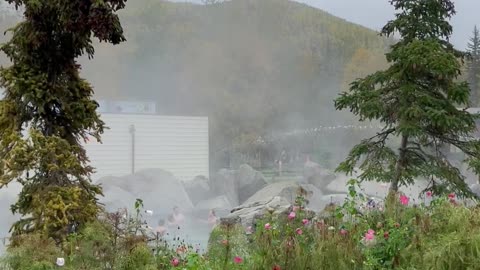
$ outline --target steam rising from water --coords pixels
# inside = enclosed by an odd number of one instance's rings
[[[211,175],[223,166],[216,160],[220,151],[228,148],[235,142],[254,142],[261,136],[272,139],[269,147],[273,148],[262,163],[275,171],[280,152],[285,149],[296,161],[296,167],[302,168],[305,154],[311,154],[314,148],[321,155],[312,157],[324,167],[332,169],[343,159],[354,144],[374,133],[376,129],[347,129],[342,127],[356,123],[347,112],[335,112],[332,101],[340,91],[343,75],[343,64],[333,61],[346,55],[323,55],[323,46],[316,44],[327,34],[318,32],[320,26],[315,24],[321,13],[304,11],[295,19],[303,26],[301,35],[292,37],[283,33],[292,25],[282,25],[274,15],[288,18],[298,7],[293,5],[288,14],[275,14],[259,8],[239,9],[232,8],[213,20],[208,15],[223,11],[219,9],[207,14],[205,8],[195,7],[196,13],[190,13],[195,9],[185,3],[174,9],[167,3],[160,16],[156,13],[147,18],[139,16],[135,13],[156,5],[164,5],[162,1],[128,1],[127,10],[122,15],[128,42],[116,47],[96,43],[96,55],[93,61],[80,60],[84,67],[83,75],[95,86],[97,97],[106,99],[153,100],[158,101],[159,114],[208,115],[212,122],[210,139],[212,168]],[[153,216],[148,217],[149,225],[156,228],[159,219],[166,219],[175,205],[181,204],[182,210],[188,216],[184,236],[194,242],[204,242],[208,234],[208,227],[192,214],[193,203],[169,200],[159,195],[166,190],[178,198],[184,198],[172,183],[159,181],[140,187],[134,192],[111,185],[105,189],[105,196],[102,200],[111,212],[123,207],[131,208],[138,197],[144,199],[146,209],[154,210]],[[16,183],[0,191],[0,238],[7,236],[9,227],[16,218],[10,214],[9,207],[15,200],[20,188]],[[317,132],[300,136],[276,138],[281,134],[304,128],[315,128],[326,127]],[[247,23],[249,16],[266,20],[261,26]],[[12,12],[8,20],[2,20],[3,31],[13,23]],[[369,49],[376,50],[385,44],[376,40],[369,40],[365,43],[379,43]],[[345,45],[342,40],[333,40],[332,48]],[[163,16],[170,18],[169,27],[164,27]],[[344,185],[346,177],[341,176],[338,182]],[[197,28],[191,28],[197,22],[203,23]],[[167,39],[154,39],[157,37],[170,37]],[[301,88],[306,96],[300,96]],[[0,240],[0,253],[3,246]],[[266,17],[262,12],[273,17]]]

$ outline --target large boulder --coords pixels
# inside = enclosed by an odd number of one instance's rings
[[[244,202],[258,191],[265,187],[268,184],[264,177],[261,173],[253,169],[251,166],[245,164],[240,166],[236,173],[236,183],[238,190],[238,194],[239,202],[242,203]]]
[[[388,193],[388,185],[376,182],[365,181],[360,184],[362,189],[363,193],[368,196],[385,197]],[[352,178],[343,174],[339,174],[335,181],[331,182],[325,189],[328,190],[327,194],[348,194],[348,181]]]
[[[301,190],[308,202],[307,207],[313,211],[317,211],[324,208],[327,203],[322,200],[323,196],[321,191],[312,185],[308,184],[299,184],[294,181],[286,181],[284,182],[279,182],[267,185],[267,186],[260,190],[247,200],[240,206],[233,209],[229,217],[239,217],[243,225],[247,226],[251,226],[254,220],[264,215],[268,209],[275,214],[283,213],[294,203]]]
[[[230,203],[228,198],[224,195],[223,195],[201,201],[195,205],[195,207],[193,211],[194,215],[200,218],[206,219],[210,210],[214,210],[217,217],[221,218],[226,216],[229,214],[233,207]]]
[[[349,196],[346,194],[331,194],[329,195],[323,195],[321,199],[322,201],[327,203],[327,205],[329,204],[333,204],[338,206],[343,204],[347,198]]]
[[[357,180],[360,173],[359,169],[353,176],[348,176],[344,174],[338,174],[338,177],[326,187],[324,194],[328,195],[337,194],[348,194],[348,181],[352,178],[356,178]],[[382,183],[371,181],[365,181],[360,184],[361,192],[370,197],[385,198],[389,191],[390,184],[386,183]],[[422,190],[426,188],[428,184],[428,181],[422,180],[417,180],[414,184],[407,187],[403,186],[399,188],[399,191],[412,198],[412,202],[415,202],[419,196]]]
[[[134,201],[138,198],[143,200],[145,209],[152,210],[156,216],[161,216],[165,217],[172,212],[172,207],[177,206],[184,212],[189,212],[193,209],[193,205],[185,190],[182,182],[176,178],[170,173],[160,169],[150,169],[140,171],[134,174],[120,177],[111,177],[103,178],[98,181],[104,188],[105,196],[103,201],[107,209],[125,208],[132,209]]]
[[[480,196],[480,184],[476,183],[474,185],[473,183],[470,187],[473,193],[477,195],[478,196]]]
[[[130,209],[133,207],[136,200],[136,196],[120,187],[108,185],[104,191],[104,196],[99,199],[100,203],[104,204],[106,210],[110,212],[114,212],[125,208]]]
[[[323,168],[317,163],[311,161],[307,161],[304,166],[303,173],[303,183],[308,183],[313,185],[322,191],[326,191],[327,186],[331,183],[337,178],[336,174],[328,170]]]
[[[264,201],[277,196],[281,197],[293,204],[297,198],[300,188],[304,190],[307,194],[308,201],[315,200],[320,196],[321,197],[322,192],[318,189],[312,185],[308,184],[299,184],[293,181],[284,181],[270,184],[265,187],[257,192],[247,200],[244,204],[251,204],[257,202]]]
[[[184,186],[187,193],[190,199],[194,205],[202,201],[210,199],[213,195],[213,191],[210,186],[209,179],[204,176],[198,176],[193,179],[193,180],[185,182],[184,181]]]
[[[322,191],[313,185],[309,184],[303,184],[301,185],[300,185],[302,190],[306,193],[306,198],[308,202],[307,206],[309,210],[317,212],[323,210],[325,207],[329,202],[327,199],[326,201]]]
[[[238,218],[244,227],[248,227],[253,225],[254,220],[261,217],[265,215],[267,211],[272,211],[273,214],[279,214],[284,212],[291,206],[291,202],[283,197],[279,196],[273,196],[275,197],[266,198],[262,200],[252,203],[246,203],[232,210],[231,214],[226,217],[231,219]]]
[[[219,171],[210,178],[210,186],[214,195],[225,195],[228,199],[231,205],[239,205],[238,189],[237,188],[235,176],[235,171],[226,169],[222,169]]]

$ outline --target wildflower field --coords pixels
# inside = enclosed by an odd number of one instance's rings
[[[5,269],[33,270],[68,269],[122,269],[127,270],[146,269],[186,269],[191,270],[224,269],[292,269],[480,269],[480,208],[467,206],[454,195],[440,196],[427,192],[419,205],[412,203],[412,199],[400,194],[391,195],[384,201],[374,202],[360,192],[358,183],[353,180],[349,182],[350,195],[343,205],[327,207],[323,213],[316,214],[306,209],[304,200],[300,195],[287,213],[276,215],[268,213],[261,219],[256,220],[254,226],[246,228],[237,223],[225,220],[215,228],[211,235],[208,250],[204,253],[180,239],[172,244],[167,244],[160,239],[150,237],[142,227],[141,210],[125,219],[112,214],[98,222],[91,224],[78,234],[73,235],[61,246],[35,235],[19,238],[3,261]]]

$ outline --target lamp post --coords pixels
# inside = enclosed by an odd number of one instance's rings
[[[130,125],[129,131],[131,135],[131,173],[134,174],[135,172],[135,134],[136,130],[134,124]]]

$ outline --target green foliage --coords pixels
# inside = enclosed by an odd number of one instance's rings
[[[352,83],[349,92],[344,93],[334,102],[337,110],[348,109],[362,121],[379,120],[384,126],[383,131],[354,147],[345,161],[338,166],[338,171],[351,173],[357,165],[362,169],[361,180],[372,180],[384,182],[392,182],[392,190],[397,191],[399,185],[410,185],[418,178],[432,179],[429,189],[438,192],[456,191],[462,196],[473,196],[459,170],[450,163],[442,149],[443,145],[453,145],[465,153],[467,161],[472,169],[478,173],[480,153],[480,142],[471,136],[476,129],[475,116],[464,110],[457,109],[457,106],[469,106],[469,88],[466,82],[458,82],[457,78],[461,72],[460,53],[447,41],[453,30],[447,21],[455,14],[453,4],[448,0],[408,1],[393,0],[392,3],[397,10],[396,19],[388,23],[382,30],[383,35],[390,36],[398,32],[402,37],[400,41],[392,46],[386,57],[390,65],[388,69],[374,73]],[[401,138],[399,150],[392,148],[392,138]]]
[[[348,202],[333,209],[334,213],[345,213],[342,217],[317,215],[304,208],[304,199],[300,196],[288,212],[277,214],[269,210],[264,217],[257,221],[253,233],[234,222],[225,222],[212,232],[207,253],[201,255],[181,241],[176,244],[167,244],[142,238],[132,244],[130,239],[140,235],[131,229],[118,232],[118,228],[130,228],[131,219],[124,217],[118,226],[116,219],[103,219],[99,222],[90,223],[77,233],[70,236],[60,249],[54,241],[37,234],[18,236],[1,262],[7,270],[50,270],[57,269],[54,264],[57,258],[65,258],[66,263],[62,268],[69,270],[138,269],[185,269],[189,270],[260,269],[327,269],[338,270],[363,269],[367,270],[396,269],[477,269],[480,256],[480,207],[469,208],[465,206],[452,194],[447,198],[443,196],[429,197],[420,205],[410,205],[396,195],[388,198],[391,205],[387,210],[380,201],[372,206],[356,180],[350,180],[351,193]]]
[[[243,260],[247,260],[249,253],[249,247],[247,237],[245,233],[245,230],[241,225],[232,223],[226,223],[215,228],[212,232],[209,239],[208,252],[206,255],[209,259],[210,263],[218,267],[217,269],[234,269],[235,265],[234,260],[236,256],[243,258]]]
[[[99,210],[95,196],[101,195],[100,187],[92,184],[89,177],[93,170],[88,164],[88,158],[80,143],[92,134],[98,141],[105,126],[96,112],[98,105],[92,98],[93,90],[89,83],[78,76],[80,67],[75,59],[85,54],[92,58],[94,51],[91,36],[103,41],[117,44],[125,40],[119,20],[115,12],[124,7],[124,0],[59,1],[53,0],[38,1],[6,0],[11,4],[24,9],[24,20],[10,30],[11,39],[0,47],[1,51],[8,57],[13,65],[0,68],[0,86],[5,89],[5,97],[0,103],[0,159],[0,188],[14,181],[19,182],[23,187],[18,200],[12,207],[13,213],[20,214],[23,218],[14,225],[14,234],[29,232],[41,232],[58,240],[63,240],[68,232],[96,218]]]
[[[402,263],[408,262],[408,265],[415,266],[419,269],[477,269],[480,262],[480,231],[478,225],[480,222],[480,212],[478,207],[471,209],[457,206],[445,200],[441,200],[441,202],[432,208],[431,215],[423,220],[425,230],[418,232],[415,236],[415,244],[408,247],[402,257]]]
[[[3,263],[8,266],[7,270],[49,270],[54,269],[54,264],[56,259],[61,252],[59,248],[56,246],[54,241],[47,239],[43,236],[38,234],[33,234],[17,237],[13,244],[13,248],[8,249],[8,255],[3,259]]]
[[[117,257],[119,254],[116,253],[118,249],[115,245],[114,241],[112,228],[106,223],[99,222],[87,223],[83,230],[78,233],[73,234],[69,236],[68,240],[64,246],[65,252],[69,257],[67,264],[71,264],[75,265],[75,269],[83,269],[87,270],[94,269],[104,269],[109,265],[114,265]]]
[[[241,239],[248,236],[248,243],[243,241],[239,244],[235,241],[228,240],[228,234],[225,227],[218,228],[212,235],[215,240],[210,243],[208,255],[208,263],[213,269],[318,269],[319,264],[324,269],[359,269],[362,261],[360,253],[355,248],[357,244],[355,240],[339,234],[338,230],[331,226],[336,224],[335,220],[331,220],[332,223],[327,223],[323,220],[316,217],[314,213],[306,210],[304,199],[300,196],[288,213],[277,214],[267,213],[265,217],[256,221],[256,227],[252,234],[239,229],[234,230],[235,234],[230,236],[230,239]],[[233,259],[237,256],[241,257],[243,261],[237,265]]]
[[[134,247],[132,251],[126,256],[122,258],[120,265],[119,270],[134,270],[139,269],[152,270],[157,269],[154,263],[154,259],[151,251],[149,247],[145,245],[139,245]]]

